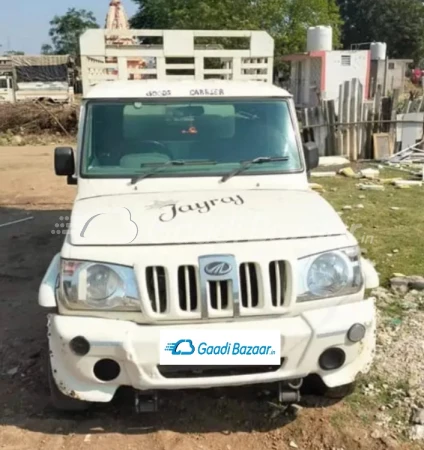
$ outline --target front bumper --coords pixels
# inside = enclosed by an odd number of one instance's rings
[[[359,373],[367,373],[372,362],[375,348],[376,315],[373,298],[361,302],[308,311],[296,317],[265,318],[260,320],[238,321],[226,323],[203,323],[190,325],[173,325],[163,326],[141,325],[132,322],[82,317],[49,315],[49,340],[52,370],[57,385],[64,394],[86,401],[97,402],[110,402],[119,386],[130,386],[139,390],[179,389],[243,385],[274,382],[289,379],[302,378],[310,374],[318,374],[327,386],[332,388],[353,382]],[[188,328],[207,330],[219,329],[256,331],[264,329],[277,330],[281,333],[281,356],[285,361],[277,371],[256,374],[177,378],[164,377],[159,370],[159,343],[161,330],[179,329],[184,330]],[[344,349],[346,360],[342,367],[332,371],[324,371],[319,367],[318,360],[323,351],[331,347]],[[111,382],[100,382],[94,374],[94,366],[100,359],[112,359],[121,366],[119,377]],[[69,342],[77,336],[84,336],[91,345],[89,353],[84,357],[76,356],[70,349]],[[360,343],[352,343],[347,338],[347,332],[355,322],[366,326],[366,336]]]

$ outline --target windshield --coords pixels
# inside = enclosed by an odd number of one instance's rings
[[[297,172],[303,169],[288,103],[283,99],[225,100],[202,99],[195,101],[191,100],[143,101],[97,101],[88,103],[85,124],[81,172],[84,177],[131,178],[148,173],[150,178],[173,176],[222,176],[240,168],[244,162],[262,157],[275,158],[267,164],[252,164],[238,175]],[[186,162],[181,164],[166,163],[171,161]],[[158,171],[154,169],[163,165]]]

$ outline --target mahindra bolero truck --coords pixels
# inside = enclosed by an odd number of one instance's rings
[[[208,50],[193,43],[196,31],[160,31],[164,48],[133,51],[108,45],[106,30],[90,30],[81,37],[82,66],[85,84],[76,149],[61,146],[55,150],[55,172],[78,187],[69,222],[63,231],[63,247],[53,258],[39,289],[39,305],[48,309],[48,375],[53,405],[63,410],[81,410],[96,402],[110,402],[121,386],[133,387],[141,410],[159,391],[277,383],[281,402],[296,402],[304,379],[317,376],[327,395],[342,396],[350,392],[357,376],[369,371],[375,348],[376,312],[373,298],[366,297],[367,289],[378,286],[378,277],[372,265],[362,258],[358,243],[331,205],[309,186],[308,173],[319,165],[319,151],[313,143],[303,144],[291,94],[272,84],[273,40],[264,32],[241,32],[251,40],[249,50]],[[148,56],[156,60],[150,68],[136,69],[124,61]],[[220,66],[206,64],[210,56],[222,58]],[[188,55],[185,65],[172,58]],[[115,60],[117,71],[109,71]]]

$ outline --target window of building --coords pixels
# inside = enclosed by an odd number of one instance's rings
[[[341,58],[341,65],[344,66],[350,66],[351,64],[351,56],[349,55],[342,55]]]
[[[394,62],[390,62],[388,65],[388,69],[390,70],[394,70],[395,68],[395,64]]]

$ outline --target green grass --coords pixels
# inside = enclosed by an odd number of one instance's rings
[[[356,185],[364,181],[338,176],[334,178],[322,178],[310,180],[322,185],[326,191],[322,195],[338,212],[342,211],[343,207],[349,205],[353,207],[351,211],[343,211],[342,219],[357,239],[361,248],[366,250],[366,257],[376,263],[382,285],[387,285],[393,273],[402,273],[406,275],[420,275],[424,274],[423,234],[424,230],[424,187],[413,187],[409,189],[397,189],[391,185],[385,185],[385,191],[360,191]],[[398,171],[388,170],[381,170],[381,178],[403,178],[404,174]],[[355,208],[357,204],[364,204],[364,209]],[[390,207],[399,207],[400,210],[393,211]],[[392,251],[399,250],[398,254]]]

